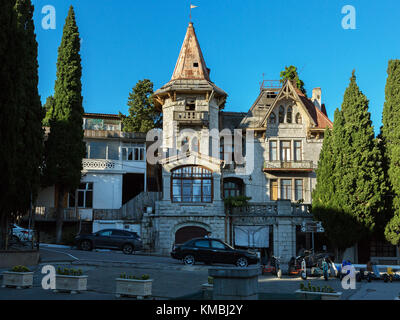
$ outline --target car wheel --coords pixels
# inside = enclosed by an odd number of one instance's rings
[[[248,266],[248,262],[246,258],[244,257],[242,257],[238,259],[236,263],[237,266],[243,268]]]
[[[85,240],[80,243],[80,249],[86,251],[91,251],[93,248],[92,244],[89,240]]]
[[[194,256],[192,255],[186,255],[183,260],[184,264],[187,265],[194,265],[195,261]]]
[[[134,248],[133,247],[131,244],[125,244],[122,249],[123,253],[126,254],[132,254]]]

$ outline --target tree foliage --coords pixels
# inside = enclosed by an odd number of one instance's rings
[[[332,132],[328,131],[324,140],[317,171],[317,184],[313,194],[313,213],[316,219],[322,221],[328,236],[337,248],[343,249],[352,245],[373,232],[376,226],[377,218],[385,212],[384,196],[387,189],[384,172],[382,166],[382,156],[375,138],[368,108],[368,100],[362,93],[356,83],[354,71],[349,85],[345,92],[341,110],[336,110],[333,128]]]
[[[400,245],[400,60],[390,60],[389,62],[387,71],[388,75],[385,91],[386,98],[384,106],[381,132],[382,142],[388,170],[388,176],[390,183],[392,198],[391,208],[392,217],[385,229],[385,238],[394,245]]]
[[[45,144],[45,164],[44,177],[47,185],[55,185],[58,195],[56,234],[57,242],[61,241],[62,233],[63,199],[66,192],[73,191],[78,187],[81,179],[82,160],[85,155],[85,144],[83,140],[84,135],[83,130],[83,117],[84,111],[82,103],[83,99],[81,93],[82,88],[81,81],[82,72],[80,52],[80,38],[73,8],[71,5],[65,22],[61,44],[58,50],[57,71],[57,78],[55,83],[54,98],[54,106],[48,110],[46,117],[49,121],[50,127],[50,132],[47,140]]]
[[[280,82],[282,83],[286,81],[287,80],[289,80],[295,83],[296,84],[298,89],[305,95],[307,95],[306,90],[304,87],[304,82],[300,79],[298,74],[297,67],[296,67],[292,65],[288,67],[286,65],[285,70],[282,71],[280,75],[281,79]]]
[[[16,193],[16,186],[15,179],[16,171],[15,160],[17,156],[17,136],[14,130],[18,126],[17,79],[17,75],[15,69],[17,68],[16,45],[15,41],[17,32],[16,17],[13,7],[15,0],[4,0],[0,2],[0,82],[1,86],[0,93],[0,106],[1,110],[0,123],[0,137],[2,145],[2,155],[0,159],[1,182],[0,187],[0,248],[6,247],[7,221],[11,212],[8,199]]]
[[[42,121],[43,115],[40,97],[38,91],[38,63],[37,59],[38,51],[38,45],[36,41],[35,30],[33,19],[34,8],[30,0],[16,0],[15,9],[17,16],[18,62],[19,93],[18,97],[19,111],[19,125],[17,131],[18,138],[17,151],[18,156],[16,160],[17,172],[16,180],[18,192],[14,200],[14,208],[15,212],[25,213],[30,206],[31,198],[34,202],[39,192],[40,182],[40,170],[43,160],[43,136]]]
[[[152,97],[153,93],[153,84],[149,79],[145,79],[137,82],[137,83],[130,94],[128,99],[129,115],[125,116],[120,113],[122,120],[125,132],[143,132],[145,133],[154,128],[161,128],[162,124],[162,118],[160,113],[155,108]]]

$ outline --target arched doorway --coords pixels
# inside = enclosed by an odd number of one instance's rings
[[[175,244],[182,244],[194,238],[203,237],[208,234],[207,230],[201,227],[195,226],[187,226],[179,229],[175,234]]]

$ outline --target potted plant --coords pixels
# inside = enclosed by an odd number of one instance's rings
[[[2,287],[4,288],[8,286],[18,288],[16,289],[29,288],[33,287],[33,275],[34,273],[30,271],[27,267],[23,266],[15,266],[9,271],[3,272],[3,282]]]
[[[128,275],[125,273],[120,275],[120,277],[116,279],[116,297],[118,298],[122,296],[135,297],[138,299],[143,299],[144,297],[148,297],[152,295],[152,287],[153,279],[150,279],[150,275],[142,275],[141,277],[130,275]]]
[[[329,286],[325,286],[321,288],[317,286],[312,286],[310,282],[309,281],[307,286],[302,283],[300,285],[300,289],[296,291],[296,293],[306,300],[313,297],[317,296],[321,296],[321,300],[340,300],[342,295],[342,292],[336,292],[333,288]]]
[[[87,282],[88,276],[84,275],[81,269],[76,270],[67,268],[57,268],[56,277],[56,288],[55,292],[64,291],[71,292],[69,293],[73,294],[87,290]]]

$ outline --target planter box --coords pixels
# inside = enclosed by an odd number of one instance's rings
[[[60,275],[56,275],[56,288],[55,292],[62,291],[68,291],[73,294],[76,293],[87,290],[87,282],[88,276],[74,276]]]
[[[147,297],[152,295],[152,285],[153,281],[152,279],[146,280],[127,279],[117,278],[116,281],[116,297],[127,296],[132,297],[136,297],[141,300],[143,297]]]
[[[323,292],[314,292],[298,290],[297,289],[296,294],[297,294],[304,298],[306,300],[311,297],[320,296],[321,298],[321,300],[340,300],[342,295],[342,292],[329,293]]]
[[[213,298],[213,284],[206,283],[201,286],[203,295],[203,299],[208,300],[212,300]]]
[[[3,282],[2,287],[4,288],[8,286],[16,287],[18,289],[29,287],[33,287],[33,272],[12,272],[8,271],[3,273]]]

